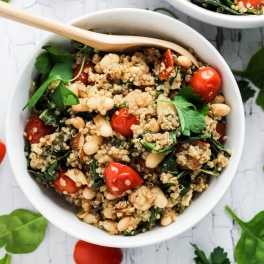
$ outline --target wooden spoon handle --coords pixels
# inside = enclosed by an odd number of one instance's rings
[[[34,27],[48,31],[83,43],[88,44],[94,48],[98,48],[98,45],[95,45],[99,42],[96,39],[97,34],[93,32],[82,29],[57,21],[48,18],[31,12],[27,11],[23,9],[6,3],[0,0],[0,16],[14,21]]]

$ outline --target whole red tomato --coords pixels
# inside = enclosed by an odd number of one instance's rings
[[[133,134],[133,130],[132,132],[131,127],[134,123],[135,125],[139,124],[139,122],[136,118],[136,117],[128,113],[128,111],[127,107],[123,107],[114,112],[111,119],[111,124],[114,130],[115,130],[124,136],[129,136]]]
[[[76,244],[74,250],[74,255],[73,253],[75,263],[78,264],[119,264],[122,262],[123,256],[121,249],[117,248],[106,247],[92,244],[81,240],[79,240]]]
[[[65,190],[68,194],[76,193],[81,187],[76,186],[76,183],[64,173],[67,172],[64,170],[60,171],[58,178],[52,183],[57,191],[62,192]]]
[[[5,156],[6,152],[6,147],[3,141],[1,139],[0,142],[0,165],[3,160]]]
[[[130,167],[116,162],[111,162],[105,170],[104,175],[104,177],[108,191],[115,196],[122,195],[125,191],[137,186],[143,183],[143,179],[141,178],[137,172]]]
[[[53,128],[54,127],[46,125],[41,119],[40,119],[38,114],[35,114],[31,116],[27,124],[26,129],[27,138],[28,138],[30,144],[39,143],[40,138],[41,138],[51,133],[51,132]]]
[[[210,67],[204,67],[195,72],[190,81],[189,85],[194,89],[193,92],[197,94],[206,102],[211,102],[216,96],[220,91],[222,82],[220,77],[216,70]]]

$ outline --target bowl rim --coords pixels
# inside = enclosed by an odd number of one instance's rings
[[[167,0],[170,4],[180,11],[186,15],[208,24],[222,27],[227,28],[239,29],[256,28],[264,26],[264,15],[253,15],[243,16],[235,15],[223,14],[208,10],[193,3],[188,0]]]
[[[216,200],[208,201],[208,207],[203,209],[203,213],[199,215],[196,219],[191,221],[191,224],[188,225],[180,231],[171,232],[168,225],[166,232],[157,232],[162,235],[155,235],[155,240],[150,240],[147,235],[147,241],[144,239],[147,233],[151,232],[154,234],[155,230],[152,230],[133,237],[118,236],[119,238],[108,241],[99,241],[94,237],[89,237],[89,239],[82,234],[74,232],[71,228],[70,230],[58,219],[54,219],[53,215],[49,212],[45,212],[44,210],[38,202],[34,200],[24,183],[18,176],[19,174],[15,167],[16,161],[14,155],[12,155],[11,150],[8,150],[8,155],[13,173],[21,189],[25,195],[37,210],[47,218],[49,222],[53,224],[66,233],[76,238],[84,240],[88,242],[105,246],[118,247],[122,248],[147,246],[152,244],[159,243],[172,238],[181,234],[197,224],[202,219],[213,209],[222,198],[230,186],[236,172],[242,154],[245,131],[245,119],[243,114],[241,122],[241,126],[242,130],[240,135],[241,143],[242,143],[236,151],[237,157],[234,161],[234,165],[230,171],[231,177],[229,177],[224,189],[220,189]],[[47,37],[43,38],[30,55],[21,69],[16,81],[9,100],[7,111],[7,117],[12,115],[12,102],[16,96],[16,92],[20,79],[27,67],[28,62],[40,52],[42,46],[52,39],[55,34],[49,34]],[[90,19],[94,16],[107,15],[113,12],[117,14],[127,12],[137,13],[139,15],[147,15],[152,11],[133,8],[114,8],[93,12],[82,16],[69,22],[71,24],[76,24],[88,18]],[[168,16],[158,13],[153,12],[153,17],[158,16],[164,20],[171,21],[173,20],[175,24],[181,25],[184,28],[191,32],[195,35],[199,35],[199,38],[203,38],[205,43],[209,44],[218,53],[211,43],[204,38],[203,36],[187,25],[182,22]],[[12,136],[9,134],[12,121],[7,118],[6,121],[6,136],[7,150],[11,146]],[[242,100],[240,104],[238,101],[238,109],[243,112]],[[227,65],[221,55],[219,58],[223,63]],[[238,87],[236,93],[239,93]],[[237,85],[234,82],[233,85]]]

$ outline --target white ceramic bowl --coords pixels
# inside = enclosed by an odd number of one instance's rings
[[[201,35],[186,25],[170,17],[151,11],[136,9],[113,9],[90,14],[73,21],[72,24],[82,27],[101,31],[152,36],[177,42],[187,47],[192,46],[201,59],[212,65],[222,76],[224,91],[227,102],[233,110],[228,117],[227,134],[229,138],[226,143],[227,147],[234,151],[228,166],[218,179],[212,179],[208,190],[201,195],[185,212],[180,215],[176,222],[166,227],[157,227],[153,230],[133,237],[117,236],[112,236],[97,228],[80,221],[74,214],[76,208],[66,202],[57,194],[40,186],[27,172],[27,162],[24,156],[24,142],[23,133],[29,113],[21,110],[28,100],[29,87],[34,75],[34,65],[36,56],[41,52],[41,46],[47,43],[59,43],[63,46],[68,44],[69,40],[52,34],[39,44],[28,60],[17,79],[8,107],[6,129],[6,139],[9,158],[15,176],[24,193],[36,208],[40,212],[52,223],[67,233],[77,238],[101,245],[125,248],[143,246],[160,242],[181,234],[196,224],[211,211],[223,196],[230,185],[237,169],[242,151],[244,136],[244,115],[242,102],[236,82],[228,66],[216,49]]]
[[[235,15],[223,14],[208,10],[192,3],[188,0],[166,0],[177,9],[189,16],[206,23],[217,26],[228,28],[246,29],[247,28],[255,28],[264,26],[264,15],[257,15],[243,16]]]

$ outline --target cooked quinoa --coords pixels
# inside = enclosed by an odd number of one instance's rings
[[[205,191],[209,187],[210,177],[218,177],[223,169],[228,166],[231,151],[224,149],[222,144],[226,137],[217,131],[218,124],[225,125],[225,117],[230,109],[223,114],[219,110],[228,109],[221,90],[211,102],[192,100],[190,96],[184,97],[190,110],[202,119],[202,127],[199,131],[185,130],[179,112],[173,102],[183,91],[187,92],[191,78],[198,69],[188,58],[174,52],[170,52],[170,63],[164,51],[154,48],[147,48],[131,54],[119,54],[100,52],[95,50],[87,52],[84,46],[72,55],[71,65],[74,78],[64,82],[66,90],[60,86],[63,78],[50,82],[41,97],[33,106],[33,111],[25,132],[27,143],[25,153],[28,160],[28,169],[38,182],[57,191],[78,208],[77,217],[88,224],[93,225],[112,234],[134,235],[151,229],[156,225],[167,226],[176,220],[180,213],[190,206],[196,193]],[[108,184],[108,174],[117,174],[121,164],[129,176],[119,185],[113,185],[115,180]],[[62,106],[57,102],[54,94],[59,88],[61,93],[76,99],[77,103],[68,103]],[[50,71],[39,70],[40,74],[35,83],[35,88],[40,86],[51,76]],[[129,116],[120,129],[118,121],[124,116]],[[199,62],[201,68],[209,66]],[[45,126],[46,132],[39,135]],[[38,119],[37,123],[32,122],[33,118]],[[53,53],[46,48],[48,55]],[[53,67],[57,67],[54,60]]]

